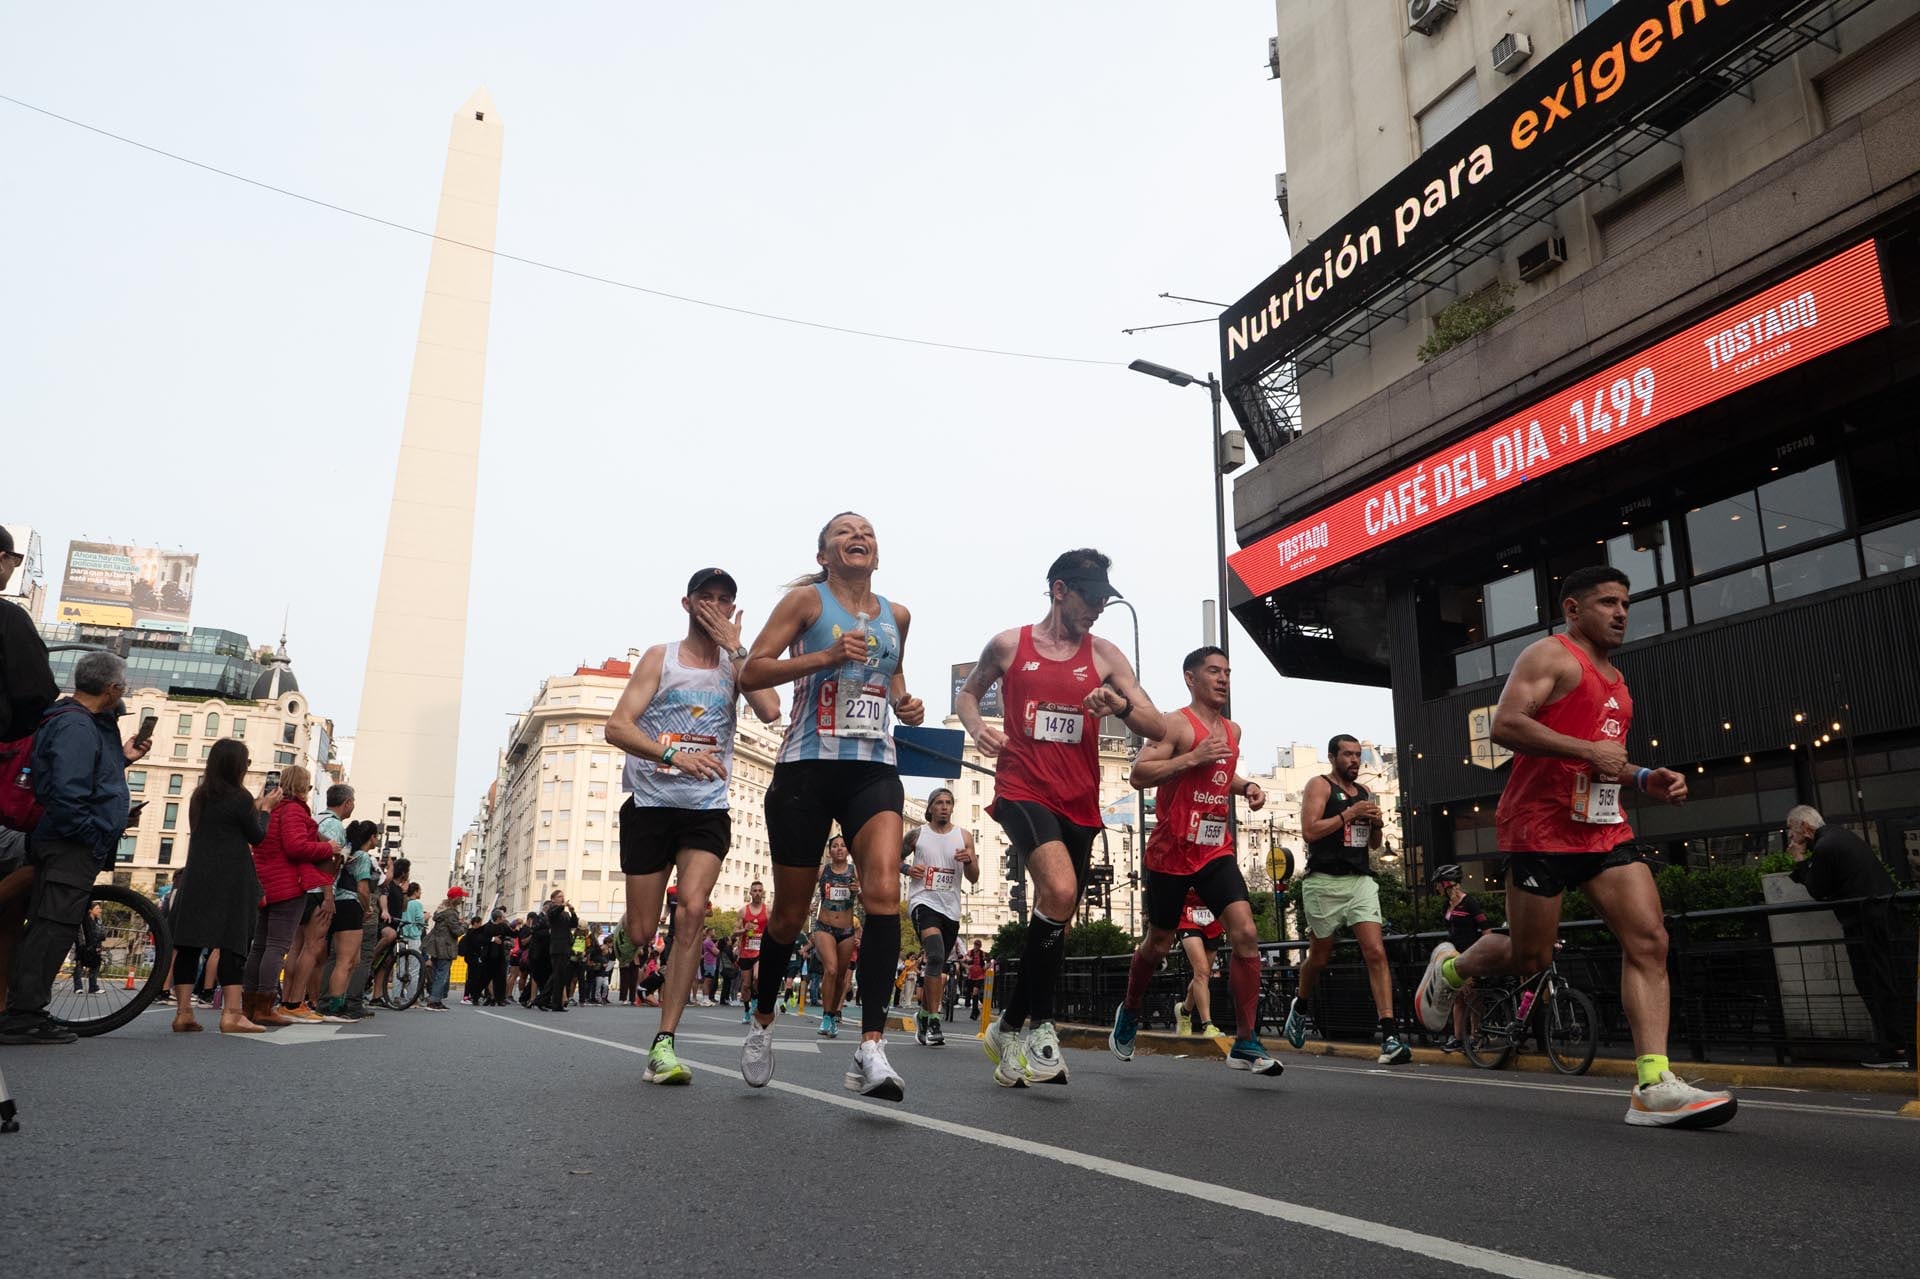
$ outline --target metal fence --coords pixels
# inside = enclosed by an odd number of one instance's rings
[[[1831,912],[1855,903],[1795,902],[1667,915],[1672,1055],[1698,1061],[1855,1062],[1874,1045],[1873,1026],[1856,988],[1847,945]],[[1592,996],[1599,1012],[1602,1054],[1632,1055],[1631,1038],[1620,999],[1620,949],[1600,920],[1564,921],[1557,966],[1570,983]],[[1364,964],[1354,943],[1343,939],[1309,1002],[1315,1026],[1327,1039],[1365,1042],[1378,1037],[1377,1017]],[[1074,956],[1065,960],[1057,1006],[1059,1020],[1096,1025],[1108,1023],[1124,994],[1131,956]],[[1261,1034],[1277,1034],[1296,989],[1306,942],[1262,943]],[[1439,932],[1386,936],[1397,1018],[1419,1041],[1429,1038],[1413,1016],[1413,993],[1432,947],[1446,936]],[[1173,1010],[1191,978],[1182,952],[1177,946],[1150,985],[1143,1011],[1147,1029],[1172,1029]],[[1915,920],[1920,890],[1896,893],[1893,964],[1904,991],[1916,972]],[[1229,1034],[1237,1030],[1223,965],[1217,962],[1209,986],[1213,1022]],[[1002,964],[1001,990],[1019,967],[1016,961]]]

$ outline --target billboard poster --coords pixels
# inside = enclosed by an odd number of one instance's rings
[[[56,618],[62,621],[84,621],[180,632],[187,631],[198,556],[186,552],[77,540],[71,542]]]
[[[984,716],[997,719],[1004,718],[1002,699],[1002,681],[996,681],[981,700],[981,711]],[[977,663],[970,661],[951,665],[951,707],[956,704],[958,695]]]

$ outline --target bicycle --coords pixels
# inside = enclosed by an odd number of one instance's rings
[[[95,884],[90,891],[90,905],[99,904],[106,935],[100,946],[101,962],[97,970],[76,968],[76,957],[70,952],[56,977],[47,1013],[54,1023],[82,1037],[99,1036],[125,1025],[147,1010],[166,990],[173,954],[170,930],[157,904],[135,889],[109,884]],[[96,979],[100,989],[90,989]]]
[[[1598,1016],[1593,1000],[1558,973],[1555,962],[1523,982],[1507,978],[1478,979],[1462,996],[1466,1004],[1467,1032],[1460,1045],[1468,1059],[1481,1069],[1503,1068],[1530,1035],[1535,1035],[1556,1072],[1569,1075],[1585,1074],[1594,1059],[1598,1043]]]
[[[387,1007],[397,1011],[404,1010],[414,1004],[423,994],[425,973],[420,940],[400,938],[394,942],[390,967],[383,993]]]

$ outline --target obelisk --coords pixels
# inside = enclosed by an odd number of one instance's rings
[[[439,892],[453,852],[453,814],[494,244],[502,154],[502,127],[484,87],[463,104],[453,119],[404,420],[355,737],[352,778],[359,816],[379,820],[393,798],[404,800],[405,823],[401,847],[430,896]]]

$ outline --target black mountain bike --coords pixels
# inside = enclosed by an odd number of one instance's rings
[[[51,1021],[83,1037],[104,1034],[127,1024],[147,1009],[165,992],[173,955],[170,930],[157,904],[134,888],[95,883],[90,892],[90,904],[100,904],[105,936],[96,955],[84,956],[99,963],[80,964],[82,956],[71,950],[55,980],[48,1011]]]
[[[1461,1044],[1466,1056],[1478,1067],[1495,1070],[1505,1065],[1530,1035],[1534,1035],[1556,1071],[1569,1075],[1584,1074],[1591,1065],[1598,1045],[1598,1017],[1592,998],[1572,986],[1552,965],[1522,982],[1511,978],[1478,979],[1461,995],[1466,1007],[1466,1033]]]

